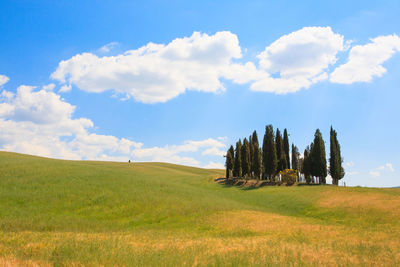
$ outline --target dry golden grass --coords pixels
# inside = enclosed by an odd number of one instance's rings
[[[216,222],[220,231],[232,232],[237,231],[246,231],[254,234],[254,236],[243,238],[237,238],[228,244],[221,244],[221,242],[214,242],[213,247],[215,253],[231,253],[235,252],[244,253],[255,250],[260,252],[260,257],[265,259],[269,255],[277,255],[278,262],[297,254],[301,262],[306,262],[312,265],[336,266],[340,263],[348,265],[358,265],[387,266],[394,262],[400,262],[400,243],[398,238],[393,238],[393,234],[373,231],[366,232],[348,228],[344,226],[321,225],[311,223],[299,218],[258,211],[238,210],[218,214],[211,218],[209,222]],[[368,262],[361,258],[353,252],[359,248],[364,249],[368,252],[373,248],[375,255],[368,255]],[[392,229],[398,233],[400,230]]]
[[[259,211],[245,210],[236,210],[216,213],[208,218],[208,223],[214,228],[209,235],[195,235],[180,233],[155,235],[148,232],[137,234],[120,232],[106,233],[43,232],[35,232],[3,233],[0,238],[0,243],[19,243],[18,253],[27,257],[42,255],[46,255],[67,244],[74,244],[73,249],[85,248],[86,244],[98,244],[100,250],[110,247],[115,251],[106,251],[112,255],[120,253],[120,250],[130,253],[145,255],[160,254],[170,254],[183,259],[189,255],[195,254],[194,259],[182,262],[182,266],[196,266],[213,265],[215,256],[223,259],[234,256],[244,257],[249,264],[260,265],[264,262],[273,265],[279,265],[286,261],[290,265],[333,266],[341,265],[374,266],[391,266],[395,263],[400,263],[400,240],[393,235],[380,231],[361,231],[343,226],[323,225],[315,224],[300,218]],[[0,258],[0,266],[49,266],[50,264],[42,260],[24,260],[11,257]],[[66,261],[68,266],[82,266],[87,265],[77,259]],[[112,262],[106,262],[104,266],[111,266]],[[361,257],[364,252],[368,254]]]
[[[51,266],[51,264],[44,261],[23,260],[11,257],[0,257],[0,266],[5,267],[23,266],[28,267],[32,267],[43,266],[43,267],[47,266]]]
[[[355,209],[369,211],[367,210],[372,210],[382,212],[395,217],[400,218],[400,196],[381,193],[371,192],[359,192],[337,191],[325,191],[318,204],[320,207],[331,208],[336,208]]]

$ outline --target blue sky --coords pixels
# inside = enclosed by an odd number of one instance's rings
[[[400,146],[398,139],[399,126],[400,42],[400,3],[396,1],[291,1],[81,1],[2,1],[0,14],[0,149],[58,158],[111,160],[164,161],[203,167],[220,167],[224,162],[222,155],[229,145],[257,130],[261,141],[266,124],[288,129],[290,140],[302,151],[312,140],[315,129],[320,127],[328,149],[330,125],[337,129],[347,174],[344,179],[348,185],[379,186],[399,186]]]

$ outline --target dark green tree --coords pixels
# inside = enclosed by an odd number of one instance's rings
[[[332,184],[337,185],[338,185],[339,180],[343,178],[345,174],[344,168],[342,166],[343,158],[342,160],[341,154],[340,145],[337,139],[337,133],[331,126],[330,133],[330,147],[329,172],[332,178]]]
[[[249,171],[249,176],[252,177],[253,177],[253,146],[252,135],[250,135],[249,138],[249,169],[248,173]]]
[[[282,145],[282,138],[279,128],[277,128],[275,138],[276,151],[278,159],[281,157],[282,151],[283,150]]]
[[[299,156],[298,163],[298,171],[300,175],[300,173],[303,174],[303,168],[304,162],[304,158]]]
[[[302,172],[304,176],[307,183],[308,184],[310,184],[312,182],[311,173],[311,161],[310,152],[310,148],[308,145],[307,147],[304,151],[304,157],[302,161],[303,161]]]
[[[254,176],[256,179],[260,179],[261,177],[261,168],[262,166],[261,155],[262,157],[260,149],[256,144],[253,144],[253,154],[254,152],[253,159],[253,170]]]
[[[243,140],[243,144],[241,150],[241,157],[242,171],[242,175],[243,177],[247,178],[250,170],[249,167],[249,158],[250,154],[249,143],[246,138]]]
[[[258,138],[257,133],[258,132],[254,131],[252,137],[253,148],[252,170],[253,173],[255,178],[259,179],[260,178],[261,170],[261,155]]]
[[[298,149],[293,143],[292,145],[292,169],[299,171],[300,170],[299,167],[299,162],[300,152],[299,154]]]
[[[267,125],[266,128],[264,137],[263,142],[262,153],[263,169],[265,178],[266,176],[271,182],[276,172],[278,163],[276,150],[274,133],[272,125]]]
[[[283,149],[285,153],[286,157],[287,166],[285,167],[288,169],[290,169],[290,154],[289,148],[290,150],[289,143],[288,135],[286,127],[284,130],[283,141]]]
[[[236,144],[235,155],[234,161],[233,174],[234,177],[241,177],[242,170],[241,159],[241,148],[242,146],[240,138],[239,140]]]
[[[319,178],[319,183],[324,184],[326,184],[327,168],[325,145],[322,135],[319,129],[317,129],[315,133],[314,138],[313,145],[311,149],[311,160],[312,164],[311,171],[312,176],[315,176]]]
[[[230,174],[233,169],[234,161],[234,157],[232,153],[233,151],[233,146],[231,146],[228,150],[226,156],[226,164],[225,162],[226,170],[226,178],[230,178]]]
[[[278,162],[278,168],[280,171],[283,170],[287,169],[287,166],[286,155],[284,151],[282,151],[280,160]]]
[[[231,145],[229,149],[230,152],[232,157],[234,163],[234,158],[235,152],[234,147]],[[233,169],[233,164],[232,166],[232,171]]]
[[[277,173],[287,168],[286,156],[283,147],[283,143],[282,136],[279,129],[277,129],[275,139],[276,139],[275,143],[276,147],[277,158],[278,160]]]

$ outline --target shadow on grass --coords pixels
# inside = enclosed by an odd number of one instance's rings
[[[228,178],[221,177],[214,179],[214,183],[215,182],[222,186],[227,188],[234,187],[239,187],[241,191],[242,190],[253,190],[257,189],[261,187],[270,186],[304,186],[324,186],[324,184],[318,184],[312,183],[308,184],[304,182],[297,182],[294,184],[286,184],[286,183],[264,180],[258,180],[252,179],[248,180],[237,178]]]
[[[258,189],[261,187],[251,186],[243,186],[239,189],[241,190],[245,190],[245,191]]]

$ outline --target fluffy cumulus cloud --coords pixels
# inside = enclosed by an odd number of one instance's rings
[[[4,75],[0,75],[0,88],[2,86],[9,81],[9,78],[8,77]]]
[[[75,107],[63,100],[60,96],[46,88],[38,90],[34,87],[28,86],[21,86],[17,89],[15,94],[8,91],[2,91],[0,102],[0,147],[4,150],[58,158],[71,159],[104,159],[106,155],[127,151],[127,148],[140,146],[140,144],[123,139],[119,139],[113,136],[99,135],[88,132],[93,126],[92,121],[86,118],[73,119],[72,117]]]
[[[75,107],[68,103],[61,100],[60,96],[52,92],[50,92],[45,89],[38,91],[34,91],[35,87],[29,86],[20,86],[17,90],[15,97],[11,92],[3,91],[3,94],[6,95],[6,101],[0,104],[0,114],[14,121],[26,121],[38,124],[51,124],[60,121],[70,120],[69,119],[74,111]]]
[[[142,143],[109,135],[100,135],[93,132],[93,122],[86,118],[73,118],[75,107],[64,100],[57,94],[51,90],[54,86],[45,86],[40,89],[30,86],[20,86],[15,93],[3,90],[0,95],[0,149],[4,150],[43,156],[66,159],[80,159],[126,161],[132,159],[139,161],[159,161],[198,166],[203,166],[201,161],[186,154],[218,149],[225,147],[222,139],[208,139],[197,141],[187,141],[182,144],[162,147],[145,148]]]
[[[337,61],[336,54],[344,49],[344,36],[334,33],[330,27],[306,27],[281,37],[270,45],[261,53],[257,56],[259,60],[259,68],[267,73],[264,77],[256,81],[251,85],[251,89],[255,91],[263,91],[283,94],[297,91],[303,88],[308,88],[313,84],[323,80],[326,80],[328,76],[327,71],[328,67]]]
[[[65,61],[60,62],[57,69],[50,77],[68,85],[74,85],[83,90],[91,92],[101,92],[109,90],[132,97],[137,101],[148,103],[165,102],[183,93],[187,90],[194,90],[206,92],[218,92],[226,90],[220,80],[225,70],[231,63],[232,59],[241,58],[241,50],[237,36],[229,32],[221,32],[211,35],[194,32],[192,36],[185,38],[178,38],[166,45],[150,43],[138,49],[129,51],[117,56],[99,57],[91,53],[79,54]]]
[[[351,41],[344,41],[344,36],[334,32],[330,27],[304,27],[304,28],[282,36],[269,45],[252,60],[248,62],[238,62],[242,57],[242,50],[236,35],[228,31],[220,32],[210,35],[204,33],[194,32],[190,37],[178,38],[165,45],[150,43],[135,50],[131,50],[116,56],[99,56],[92,53],[83,53],[61,62],[50,77],[61,82],[60,92],[69,92],[74,85],[82,90],[99,93],[109,90],[124,95],[123,99],[132,97],[137,101],[145,103],[165,102],[189,90],[217,93],[226,90],[221,79],[227,79],[238,84],[249,84],[250,90],[283,94],[296,92],[302,89],[307,89],[314,84],[324,81],[339,83],[368,82],[375,76],[380,77],[387,70],[381,65],[400,49],[400,41],[397,35],[382,36],[372,39],[370,44],[351,47],[347,63],[337,67],[338,55],[345,56],[344,51],[348,51],[351,46]],[[100,54],[109,52],[118,43],[110,43],[99,49]]]
[[[393,35],[381,36],[371,39],[371,42],[365,45],[356,45],[350,49],[348,61],[334,70],[330,76],[330,81],[334,83],[347,84],[351,84],[355,82],[370,82],[375,77],[381,77],[387,70],[381,65],[395,54],[395,53],[400,51],[400,38],[395,34]]]

